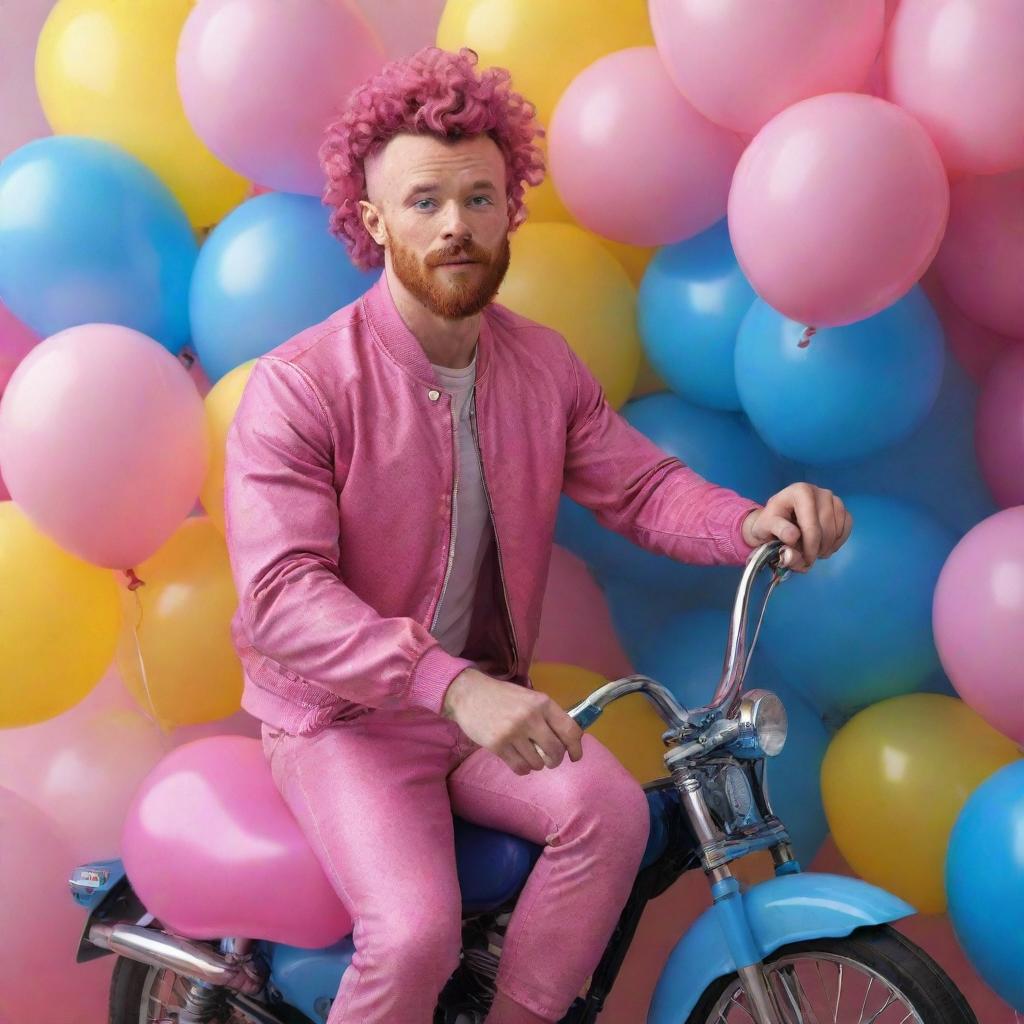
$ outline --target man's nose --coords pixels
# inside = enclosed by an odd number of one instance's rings
[[[471,238],[471,230],[466,222],[463,211],[459,204],[452,202],[445,208],[442,232],[442,237],[446,242],[465,243]]]

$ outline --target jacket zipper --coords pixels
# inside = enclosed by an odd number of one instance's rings
[[[513,675],[517,671],[519,664],[519,658],[517,642],[509,598],[505,583],[500,545],[489,492],[487,487],[476,419],[475,404],[476,385],[474,383],[472,395],[472,402],[470,411],[471,421],[481,474],[481,478],[490,516],[498,558],[498,565],[512,642],[514,664],[513,669]]]
[[[459,456],[457,444],[457,425],[454,414],[454,402],[451,394],[446,392],[449,403],[450,414],[452,422],[453,480],[453,488],[451,494],[451,522],[449,548],[449,554],[441,591],[430,627],[431,634],[436,627],[446,588],[448,584],[454,559],[457,516],[457,491],[459,479]]]

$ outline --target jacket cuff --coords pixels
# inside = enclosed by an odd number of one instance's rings
[[[440,715],[443,711],[445,693],[455,677],[468,667],[474,667],[475,661],[450,655],[439,643],[434,643],[420,658],[414,668],[406,695],[406,703],[411,706],[423,707]]]
[[[747,500],[737,509],[728,535],[735,555],[739,564],[744,564],[750,554],[757,547],[749,544],[743,539],[743,525],[747,517],[753,510],[763,508],[764,506],[752,500]]]

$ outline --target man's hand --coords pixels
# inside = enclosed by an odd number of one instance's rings
[[[743,523],[743,539],[754,548],[777,537],[785,546],[781,564],[797,572],[806,572],[818,557],[827,558],[845,543],[852,529],[853,520],[840,498],[827,489],[803,482],[790,485],[771,497],[762,508],[752,510]]]
[[[560,764],[566,752],[574,763],[582,757],[582,728],[548,696],[515,683],[496,679],[474,668],[466,668],[452,681],[445,694],[443,715],[453,719],[470,739],[501,757],[518,776]]]

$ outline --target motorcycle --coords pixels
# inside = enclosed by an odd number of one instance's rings
[[[786,711],[775,693],[743,686],[770,594],[791,573],[781,565],[781,543],[773,540],[750,553],[737,590],[721,677],[709,706],[692,709],[682,707],[667,687],[639,673],[606,683],[568,712],[583,729],[591,725],[611,703],[631,693],[641,692],[663,719],[666,776],[644,785],[651,816],[650,838],[630,894],[598,965],[560,1024],[591,1024],[599,1018],[647,905],[686,872],[702,868],[711,888],[712,904],[677,941],[662,968],[647,1015],[650,1024],[977,1024],[966,1000],[945,972],[924,952],[890,925],[917,912],[899,897],[857,878],[803,871],[794,855],[785,825],[772,811],[766,781],[766,762],[783,748],[787,727]],[[250,934],[200,942],[169,931],[141,904],[120,861],[99,861],[76,867],[69,882],[73,897],[88,913],[77,955],[78,963],[116,953],[111,986],[109,1024],[323,1024],[354,951],[351,935],[326,948],[299,948]],[[434,1024],[482,1024],[491,1003],[503,937],[519,894],[542,848],[521,838],[455,819],[457,859],[463,902],[463,948],[459,965],[441,992],[434,1014]],[[738,859],[761,849],[770,851],[775,876],[748,887],[729,868]],[[771,571],[752,641],[747,645],[748,615],[754,582],[765,567]]]

